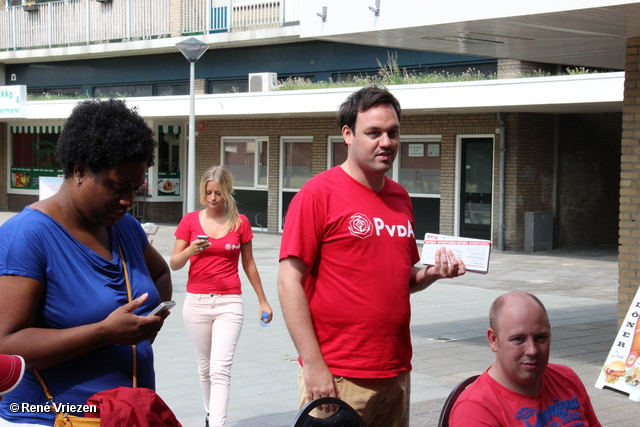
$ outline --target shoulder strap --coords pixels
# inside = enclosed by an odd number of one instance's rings
[[[45,395],[50,402],[53,403],[53,397],[51,393],[41,376],[37,370],[34,370],[34,373],[38,379],[44,390],[45,394]]]
[[[128,271],[124,256],[118,239],[118,247],[123,267],[124,275],[127,288],[128,299],[130,303],[132,300],[132,293]],[[133,378],[132,385],[134,388],[137,387],[137,356],[136,345],[132,345],[133,359]]]

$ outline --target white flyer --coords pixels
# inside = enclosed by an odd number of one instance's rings
[[[434,263],[436,250],[442,247],[452,250],[455,257],[463,260],[468,271],[486,274],[488,271],[491,248],[491,242],[488,240],[476,239],[435,234],[430,233],[425,234],[421,259],[421,263],[425,265],[433,265]]]

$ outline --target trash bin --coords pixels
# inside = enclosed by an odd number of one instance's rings
[[[553,212],[525,212],[525,225],[524,248],[524,252],[528,253],[553,249]]]

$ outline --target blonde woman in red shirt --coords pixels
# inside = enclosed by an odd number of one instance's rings
[[[207,418],[204,426],[225,427],[229,396],[231,367],[236,345],[243,324],[243,311],[242,292],[238,266],[240,257],[246,275],[259,300],[259,316],[264,312],[268,313],[267,323],[272,320],[272,310],[266,298],[252,252],[253,235],[249,221],[246,216],[239,214],[233,195],[233,177],[225,166],[214,166],[205,171],[200,184],[200,203],[207,205],[205,209],[187,214],[181,221],[175,233],[176,239],[169,266],[174,270],[181,269],[190,261],[183,315],[185,326],[194,344]]]

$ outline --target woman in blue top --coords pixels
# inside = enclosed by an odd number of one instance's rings
[[[161,301],[170,300],[172,295],[170,271],[163,257],[150,245],[139,223],[126,212],[134,203],[136,191],[144,182],[147,168],[153,164],[156,143],[151,130],[136,111],[128,109],[123,101],[111,99],[81,101],[69,117],[59,138],[56,156],[63,169],[65,179],[59,191],[51,197],[32,204],[0,226],[0,353],[21,355],[25,359],[28,369],[21,384],[0,403],[0,425],[52,425],[55,414],[41,409],[48,404],[42,388],[32,370],[37,369],[51,391],[57,404],[84,405],[89,397],[99,391],[132,384],[133,360],[131,345],[137,344],[137,368],[138,386],[155,389],[151,342],[162,326],[166,316],[144,316]],[[126,262],[134,300],[129,304],[120,249]],[[12,410],[16,403],[35,405],[36,411]]]

